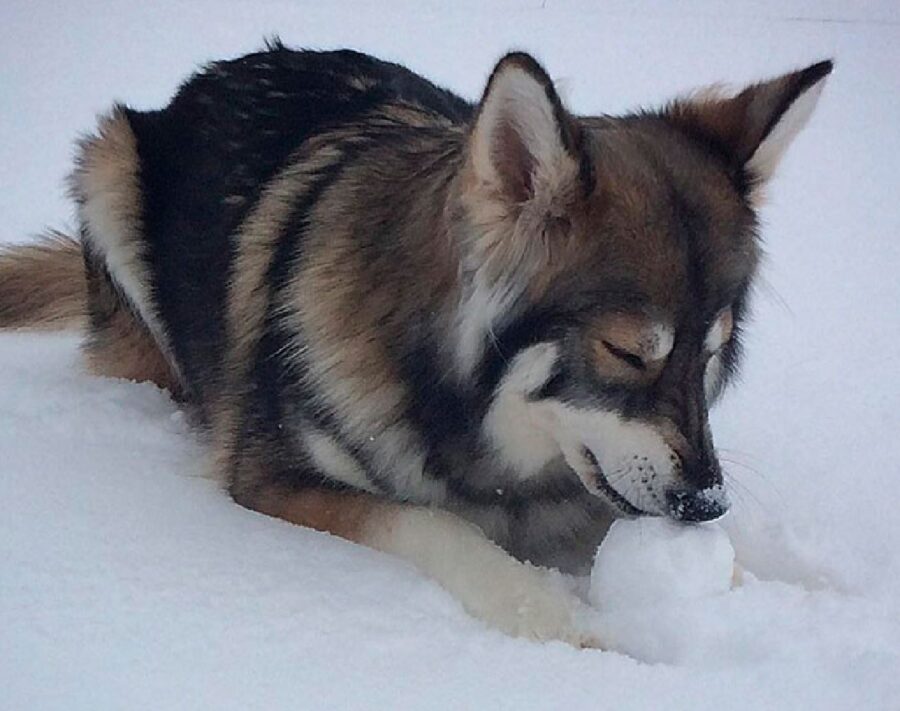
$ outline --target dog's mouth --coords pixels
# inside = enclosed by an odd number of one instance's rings
[[[594,483],[599,491],[615,506],[623,513],[629,516],[636,516],[656,515],[651,512],[645,511],[632,504],[611,485],[597,459],[595,455],[587,448],[583,446],[582,453],[584,458],[590,465]]]
[[[597,457],[587,446],[581,446],[570,465],[589,492],[605,499],[623,514],[630,517],[649,516],[666,516],[676,521],[687,523],[696,523],[716,520],[726,514],[730,505],[724,488],[720,483],[700,490],[691,487],[668,487],[665,492],[664,505],[655,494],[651,497],[661,506],[655,510],[646,510],[632,503],[612,485]]]

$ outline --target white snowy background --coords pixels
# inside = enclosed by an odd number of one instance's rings
[[[450,596],[400,561],[238,508],[203,472],[202,450],[168,395],[147,384],[95,379],[80,370],[74,336],[0,334],[0,709],[84,709],[900,709],[900,90],[900,3],[825,0],[545,2],[415,1],[396,3],[205,0],[113,3],[4,0],[0,9],[0,241],[20,241],[48,226],[72,225],[72,209],[63,192],[74,141],[115,98],[145,109],[164,105],[180,81],[199,63],[256,49],[275,32],[289,45],[322,48],[349,46],[399,61],[474,99],[495,59],[511,47],[531,50],[545,63],[577,113],[615,112],[653,104],[699,85],[721,81],[739,84],[832,56],[837,64],[816,114],[783,163],[763,213],[768,261],[757,296],[744,377],[714,413],[714,432],[730,473],[736,507],[725,523],[749,581],[733,592],[624,619],[607,614],[618,651],[586,651],[507,638],[470,619]]]

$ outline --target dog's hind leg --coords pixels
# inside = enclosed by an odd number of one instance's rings
[[[178,396],[180,391],[178,379],[155,339],[141,319],[115,284],[103,262],[92,255],[89,248],[86,253],[88,308],[88,332],[82,347],[88,367],[94,374],[138,381],[150,381]]]
[[[507,634],[539,640],[561,640],[579,647],[599,647],[596,633],[590,629],[590,611],[566,589],[560,580],[547,571],[516,560],[489,540],[477,527],[448,512],[388,501],[368,494],[315,488],[290,491],[271,486],[248,496],[236,496],[238,502],[254,510],[298,524],[333,534],[409,561],[456,597],[469,613]]]
[[[136,137],[124,109],[118,107],[100,121],[98,133],[82,141],[71,180],[73,194],[79,206],[87,288],[88,335],[83,347],[89,366],[96,374],[142,381],[151,381],[178,393],[176,370],[166,348],[165,334],[156,309],[149,265],[146,256],[148,248],[143,227],[143,197],[140,177],[141,169]]]

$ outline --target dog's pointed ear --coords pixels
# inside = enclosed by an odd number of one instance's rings
[[[759,84],[751,85],[732,97],[724,98],[711,92],[702,93],[690,99],[676,101],[665,111],[669,119],[690,133],[712,143],[720,151],[727,155],[736,167],[743,168],[749,175],[752,185],[759,187],[770,179],[787,148],[809,119],[833,66],[832,61],[823,61],[805,68]]]
[[[566,181],[589,182],[589,165],[583,151],[581,130],[576,121],[566,111],[547,73],[534,58],[525,53],[515,52],[503,57],[492,72],[480,103],[470,137],[469,155],[474,174],[479,184],[496,191],[514,204],[522,204],[537,196],[560,189]]]

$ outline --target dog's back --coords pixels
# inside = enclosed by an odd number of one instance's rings
[[[352,125],[376,107],[409,103],[432,113],[442,121],[464,121],[472,111],[470,105],[399,66],[347,50],[332,52],[295,52],[276,45],[261,53],[213,64],[184,84],[167,109],[144,113],[118,106],[101,124],[99,135],[83,142],[72,189],[84,217],[91,294],[104,294],[103,282],[109,280],[158,345],[188,397],[204,420],[226,356],[228,290],[239,282],[234,276],[238,229],[293,153],[320,133]],[[322,161],[318,189],[324,178],[340,169],[338,164]],[[95,302],[90,311],[96,315],[113,307]],[[365,139],[365,123],[356,130],[354,140]],[[302,210],[297,208],[290,219],[303,222]],[[95,366],[103,372],[102,356],[94,356]],[[295,191],[290,199],[303,201],[302,191]]]

